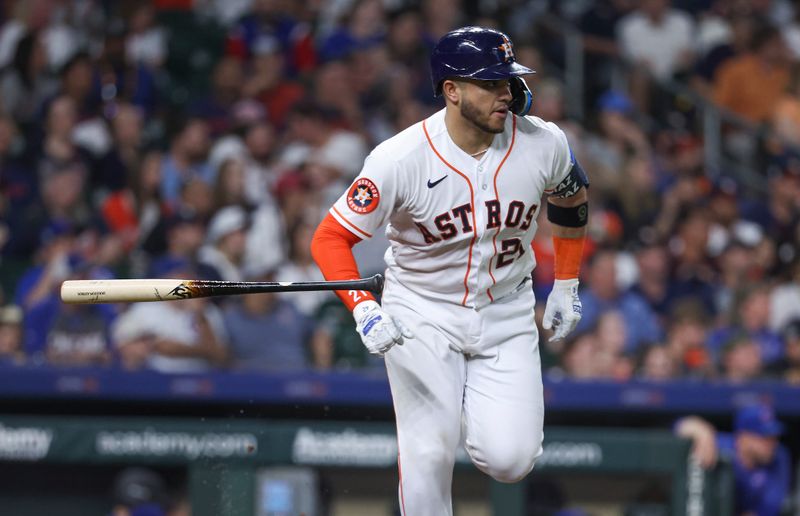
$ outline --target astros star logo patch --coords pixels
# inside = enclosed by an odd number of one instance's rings
[[[347,199],[347,204],[351,211],[360,214],[366,214],[371,212],[376,209],[379,203],[380,195],[377,187],[373,182],[366,178],[359,178],[354,182],[349,191]]]

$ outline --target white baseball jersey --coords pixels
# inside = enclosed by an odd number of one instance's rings
[[[537,227],[536,220],[542,196],[567,181],[574,161],[564,133],[554,124],[532,116],[520,117],[509,114],[504,132],[496,135],[489,150],[478,160],[468,155],[453,142],[445,128],[444,109],[377,146],[365,161],[363,169],[350,188],[329,210],[339,223],[364,240],[388,223],[386,234],[392,244],[385,255],[390,275],[407,288],[435,301],[451,302],[468,307],[480,308],[512,292],[534,270],[535,260],[530,245]]]

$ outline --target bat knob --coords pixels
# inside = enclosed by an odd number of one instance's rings
[[[369,290],[374,293],[379,294],[382,292],[384,284],[384,277],[380,274],[376,274],[371,278],[371,284]]]

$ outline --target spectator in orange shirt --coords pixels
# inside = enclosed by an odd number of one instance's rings
[[[754,34],[752,52],[731,59],[722,65],[715,78],[713,96],[716,103],[740,115],[753,122],[759,123],[767,121],[774,112],[776,104],[785,92],[790,79],[790,71],[788,50],[779,31],[772,27],[763,27]]]

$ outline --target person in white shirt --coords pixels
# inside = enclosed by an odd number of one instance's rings
[[[689,14],[670,8],[670,0],[643,0],[639,8],[622,18],[618,25],[618,40],[623,57],[636,66],[644,66],[650,74],[658,80],[670,79],[674,73],[687,67],[691,64],[693,56],[692,49],[694,45],[694,23]]]

